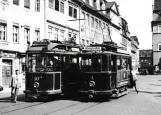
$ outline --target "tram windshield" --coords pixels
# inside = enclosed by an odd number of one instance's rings
[[[81,70],[86,71],[107,71],[109,68],[108,64],[109,58],[109,56],[107,55],[81,55],[79,58],[79,65]]]
[[[31,72],[40,72],[45,71],[45,62],[46,58],[45,60],[46,56],[42,54],[28,54],[28,71]]]
[[[28,54],[28,72],[51,72],[60,71],[61,67],[60,64],[61,66],[61,58],[59,54],[55,55],[51,54]]]

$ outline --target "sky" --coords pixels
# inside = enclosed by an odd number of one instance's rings
[[[152,35],[151,30],[152,12],[152,0],[107,0],[108,2],[112,1],[116,1],[116,2],[119,6],[120,15],[128,22],[129,29],[131,34],[129,35],[133,36],[134,35],[138,37],[139,43],[139,48],[142,49],[151,49],[152,47]]]

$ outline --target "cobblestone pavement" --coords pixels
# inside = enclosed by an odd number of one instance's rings
[[[161,76],[157,75],[152,76],[150,75],[142,76],[138,75],[137,87],[139,91],[138,95],[133,88],[131,89],[128,95],[126,95],[117,99],[109,99],[111,100],[104,99],[100,101],[101,100],[97,100],[90,102],[82,101],[81,97],[75,98],[61,98],[48,102],[25,102],[24,99],[24,95],[19,95],[17,104],[11,103],[7,100],[10,98],[0,98],[0,114],[9,115],[61,115],[161,115]],[[10,95],[9,91],[8,93],[8,97]],[[7,97],[7,93],[6,91],[6,95]]]

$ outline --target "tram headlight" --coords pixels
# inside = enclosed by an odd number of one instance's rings
[[[38,82],[34,82],[34,86],[33,84],[34,88],[38,88],[39,87],[39,83]]]
[[[94,81],[90,81],[89,84],[90,87],[94,87],[95,86],[95,82]]]

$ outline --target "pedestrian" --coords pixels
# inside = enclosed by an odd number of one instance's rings
[[[133,83],[132,84],[135,89],[135,90],[138,94],[138,91],[136,87],[136,83],[137,79],[136,72],[133,66],[132,68],[132,75]]]
[[[17,101],[17,97],[19,90],[20,87],[21,89],[21,79],[22,79],[19,73],[19,70],[15,70],[15,75],[12,76],[11,81],[9,86],[11,89],[11,102],[16,103]]]

